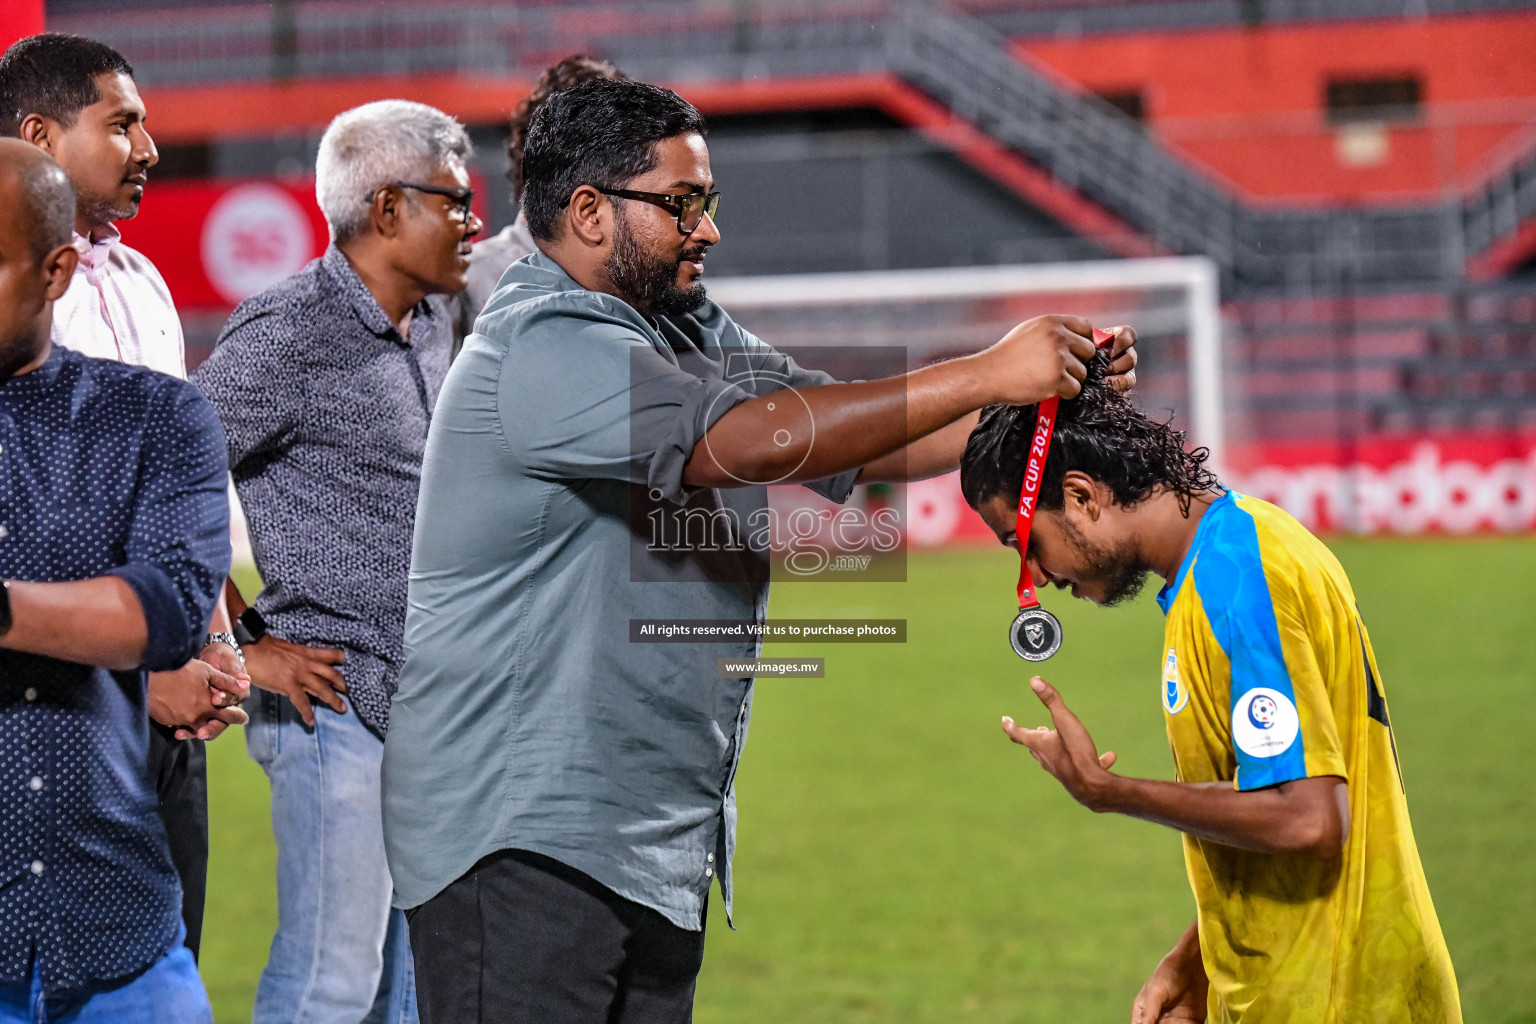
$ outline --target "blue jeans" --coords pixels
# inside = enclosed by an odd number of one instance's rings
[[[417,1024],[414,973],[403,912],[391,909],[392,885],[384,854],[381,818],[380,777],[383,743],[350,709],[341,715],[317,703],[314,728],[306,727],[288,698],[257,690],[246,732],[248,752],[267,774],[271,784],[272,820],[277,849],[278,928],[256,992],[252,1024]]]
[[[31,982],[0,985],[0,1024],[213,1024],[209,1002],[193,959],[183,942],[184,929],[168,952],[146,970],[127,981],[119,980],[43,995],[40,971],[35,965]]]

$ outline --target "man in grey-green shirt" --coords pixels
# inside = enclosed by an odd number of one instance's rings
[[[762,481],[800,482],[841,501],[857,480],[916,478],[953,470],[981,406],[1075,394],[1093,352],[1090,324],[1073,317],[1043,317],[1020,326],[987,352],[883,380],[846,384],[800,366],[743,330],[705,296],[700,280],[706,251],[719,240],[702,117],[674,93],[640,83],[600,79],[552,96],[533,123],[524,158],[524,210],[539,250],[508,270],[447,377],[429,431],[416,524],[403,665],[392,709],[383,776],[385,839],[398,902],[409,916],[422,1021],[663,1022],[690,1020],[708,889],[718,876],[728,914],[735,819],[733,780],[750,719],[751,679],[716,679],[716,658],[756,656],[757,642],[630,644],[629,621],[644,618],[762,620],[767,606],[767,552],[748,535],[767,502]],[[653,524],[694,510],[722,528],[709,545],[668,544]],[[1121,330],[1117,370],[1130,370],[1134,332]]]

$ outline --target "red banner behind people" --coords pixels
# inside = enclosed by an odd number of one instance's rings
[[[229,179],[156,182],[153,173],[137,218],[119,223],[125,241],[152,260],[165,278],[179,310],[228,309],[290,275],[324,252],[329,238],[328,227],[316,201],[313,181],[305,179]],[[484,220],[483,179],[472,172],[470,181],[476,190],[475,210]]]
[[[44,0],[5,0],[0,5],[0,52],[18,40],[43,31],[44,25]]]
[[[312,182],[267,180],[170,182],[151,183],[137,218],[120,223],[125,241],[152,260],[165,278],[179,309],[228,308],[290,275],[324,251],[329,231],[317,205]]]
[[[1347,445],[1332,440],[1255,446],[1231,453],[1233,463],[1242,468],[1225,474],[1225,481],[1241,492],[1277,504],[1316,532],[1412,535],[1536,532],[1536,436],[1512,434],[1462,434],[1446,436],[1359,437]],[[908,542],[917,547],[957,544],[996,544],[996,537],[962,499],[956,474],[908,485],[905,527]]]

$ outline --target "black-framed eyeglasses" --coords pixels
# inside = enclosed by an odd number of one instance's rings
[[[605,195],[647,202],[662,207],[675,215],[679,231],[686,235],[696,230],[705,215],[715,220],[721,194],[717,191],[706,194],[694,193],[679,195],[622,189],[610,189],[598,187],[597,191]]]
[[[414,190],[425,193],[443,196],[452,202],[451,214],[460,223],[467,224],[471,216],[471,207],[474,195],[473,188],[453,188],[415,183],[396,181],[380,187],[366,197],[363,202],[372,203],[379,190],[389,187]]]

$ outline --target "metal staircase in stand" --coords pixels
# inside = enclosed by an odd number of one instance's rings
[[[1367,210],[1265,210],[1250,208],[1217,183],[1179,159],[1136,124],[1095,98],[1064,90],[1021,62],[1002,38],[977,19],[952,17],[926,3],[908,2],[894,8],[883,38],[889,69],[1098,204],[1146,234],[1160,248],[1176,253],[1209,255],[1221,266],[1228,284],[1243,292],[1328,288],[1347,277],[1357,283],[1433,284],[1460,270],[1446,265],[1447,233],[1460,227],[1440,206],[1373,207]]]
[[[1536,226],[1530,223],[1536,216],[1536,143],[1523,156],[1480,189],[1466,198],[1461,206],[1462,234],[1469,261],[1493,249],[1503,240],[1513,237],[1525,226],[1526,230],[1536,230]]]
[[[899,3],[886,25],[883,42],[889,71],[932,96],[960,116],[1046,170],[1061,184],[1076,190],[1145,233],[1159,247],[1170,252],[1207,254],[1228,269],[1240,261],[1242,208],[1231,195],[1168,152],[1131,121],[1095,99],[1067,92],[1020,62],[1004,40],[979,21],[948,16],[927,3]]]

